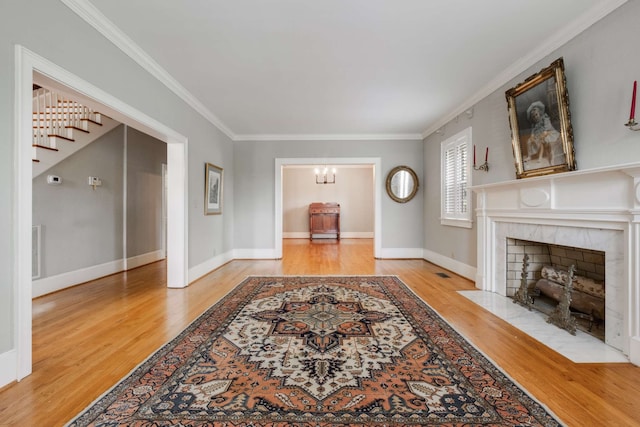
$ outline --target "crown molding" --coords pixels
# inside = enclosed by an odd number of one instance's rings
[[[148,72],[156,78],[211,123],[232,140],[235,140],[235,134],[216,116],[154,60],[140,47],[87,0],[59,0],[105,37]]]
[[[455,109],[427,128],[422,134],[423,139],[430,135],[492,93],[498,90],[505,84],[527,70],[536,63],[562,46],[629,0],[607,0],[599,3],[570,23],[561,31],[554,34],[546,40],[536,49],[513,64]]]
[[[236,135],[234,140],[237,141],[357,141],[369,141],[392,140],[396,141],[401,140],[411,141],[424,139],[421,134],[250,134],[246,135]]]
[[[233,141],[281,141],[358,140],[422,140],[458,116],[542,59],[563,45],[595,23],[629,0],[609,0],[601,2],[569,24],[561,31],[555,34],[534,50],[513,64],[459,106],[427,128],[420,134],[306,134],[257,134],[237,135],[174,78],[121,30],[110,21],[94,6],[87,0],[59,0],[157,79]]]
[[[423,140],[422,134],[355,134],[337,135],[331,134],[325,135],[303,134],[299,135],[287,134],[280,135],[270,134],[259,134],[237,135],[174,78],[149,55],[87,0],[59,0],[63,3],[148,72],[156,78],[233,141],[274,141],[278,140],[289,141],[295,140],[302,141],[335,140]]]

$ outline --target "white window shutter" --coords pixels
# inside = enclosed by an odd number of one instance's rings
[[[471,176],[470,171],[469,153],[471,145],[471,127],[442,142],[442,173],[441,177],[442,183],[441,218],[442,223],[446,225],[457,225],[465,227],[471,227],[470,180]]]

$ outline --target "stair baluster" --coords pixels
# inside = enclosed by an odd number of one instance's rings
[[[104,125],[102,115],[74,100],[67,99],[66,95],[38,86],[33,92],[33,136],[32,140],[34,165],[33,169],[34,177],[64,158],[58,155],[62,149],[69,156],[70,148],[69,143],[77,142],[79,137],[82,142],[75,144],[76,148],[70,149],[72,153],[88,143],[88,138],[83,136]],[[99,131],[94,134],[98,137],[115,126],[114,122],[106,117],[109,126],[103,131]]]

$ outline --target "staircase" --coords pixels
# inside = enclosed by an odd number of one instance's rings
[[[116,127],[119,123],[65,96],[45,88],[34,86],[33,97],[33,148],[32,177],[35,178],[50,168]]]

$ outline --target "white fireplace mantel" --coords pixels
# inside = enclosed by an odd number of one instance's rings
[[[478,250],[476,286],[483,290],[506,295],[505,252],[505,238],[509,237],[605,251],[606,323],[605,342],[626,354],[632,363],[640,366],[640,163],[619,166],[570,172],[476,186],[471,189],[476,193],[477,235]]]

